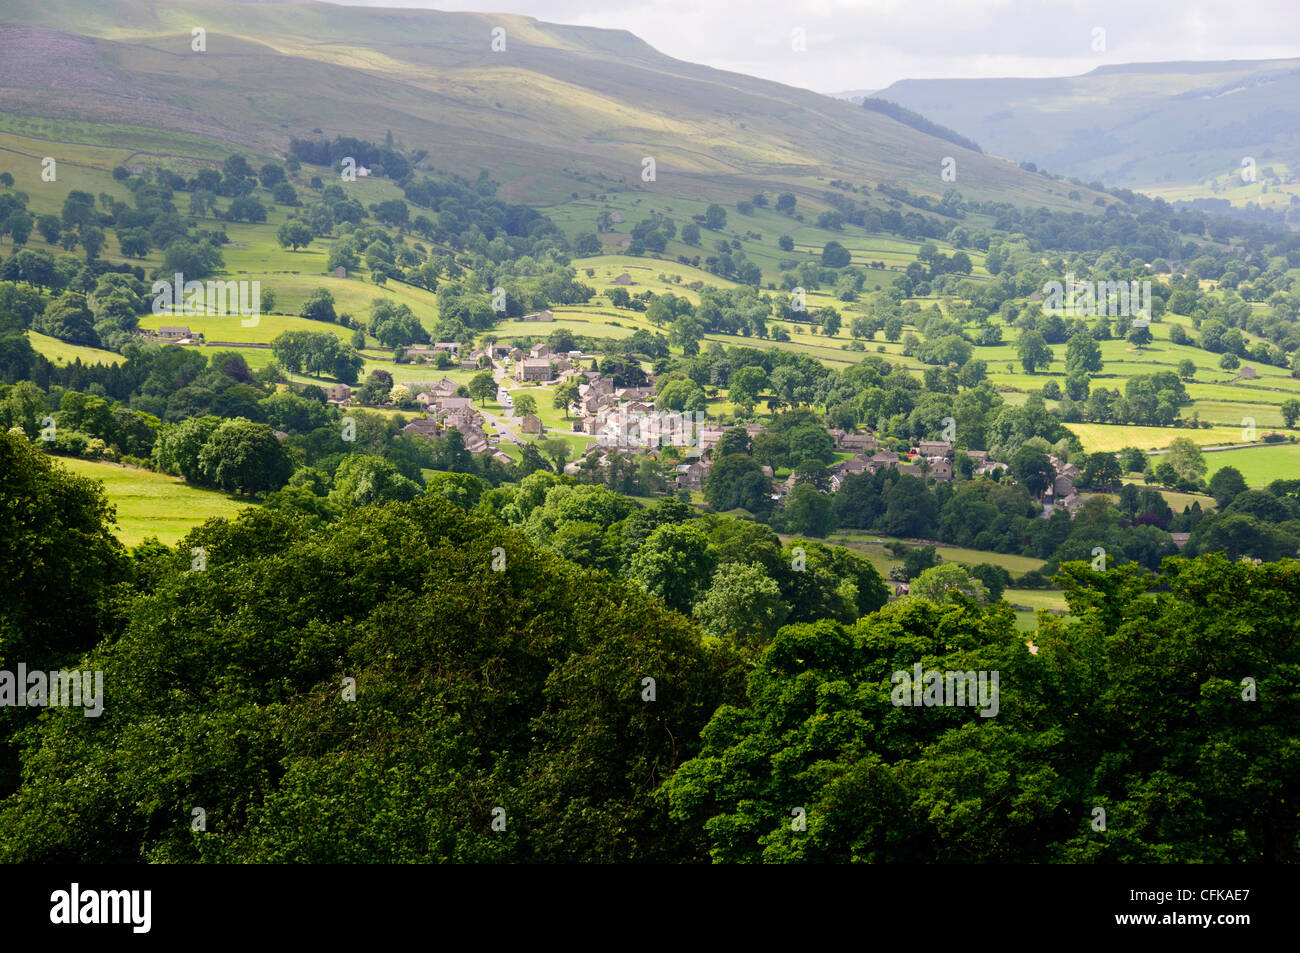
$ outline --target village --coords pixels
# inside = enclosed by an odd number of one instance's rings
[[[405,432],[435,440],[457,430],[467,451],[475,455],[487,453],[504,465],[514,461],[500,446],[502,439],[522,446],[526,438],[541,438],[548,434],[582,434],[594,438],[583,457],[564,466],[571,476],[594,464],[603,464],[611,452],[652,455],[671,445],[684,460],[673,467],[673,490],[702,491],[713,461],[711,452],[728,427],[706,421],[703,415],[656,411],[654,377],[641,386],[622,387],[596,369],[596,357],[577,350],[558,352],[544,342],[525,348],[492,342],[463,356],[457,341],[402,348],[402,360],[461,370],[490,369],[498,385],[498,403],[513,412],[512,391],[534,385],[551,387],[572,381],[577,384],[578,399],[570,404],[571,430],[548,429],[534,413],[498,416],[476,408],[465,387],[445,376],[435,381],[403,381],[420,416],[403,427]],[[835,452],[853,454],[829,467],[829,491],[836,492],[848,475],[894,469],[901,474],[953,483],[956,450],[950,441],[922,440],[902,454],[881,446],[870,428],[861,434],[827,427]],[[1074,489],[1080,474],[1078,467],[1051,455],[1056,477],[1041,497],[1045,519],[1060,506],[1072,516],[1087,499]],[[184,326],[164,326],[148,336],[169,343],[217,345]],[[971,477],[1005,471],[1005,466],[979,450],[960,450],[972,461]],[[323,388],[330,404],[360,406],[350,385],[338,383]],[[772,500],[782,500],[796,486],[794,473],[779,482],[771,466],[761,469],[773,483]],[[761,423],[743,425],[751,441],[766,430]],[[523,320],[546,322],[554,319],[551,311],[527,315]]]
[[[656,410],[654,376],[639,386],[617,386],[612,378],[597,370],[597,357],[578,350],[558,352],[545,342],[525,348],[490,341],[462,356],[462,346],[454,341],[402,348],[393,358],[445,369],[490,371],[498,386],[497,401],[508,413],[498,416],[476,406],[466,387],[445,376],[436,381],[404,381],[399,385],[410,392],[410,406],[419,414],[402,431],[435,440],[457,430],[469,454],[487,454],[506,466],[514,462],[501,446],[502,440],[522,446],[528,438],[576,434],[593,438],[582,457],[565,465],[564,472],[572,476],[605,463],[611,453],[658,456],[661,462],[672,462],[670,489],[702,492],[713,463],[712,450],[729,427],[707,421],[704,415]],[[848,456],[828,467],[828,491],[837,492],[848,475],[892,470],[923,479],[950,483],[964,475],[955,469],[957,452],[970,459],[970,477],[1007,474],[1005,464],[992,460],[986,451],[955,448],[948,440],[922,440],[902,453],[881,445],[870,428],[861,433],[826,428],[838,457]],[[515,413],[512,392],[526,393],[532,386],[553,387],[570,382],[576,383],[577,399],[569,404],[570,430],[548,427],[533,413]],[[1088,498],[1076,490],[1080,469],[1055,455],[1048,456],[1056,475],[1041,496],[1042,518],[1048,518],[1059,508],[1073,516]],[[146,336],[169,343],[219,345],[183,326],[163,326]],[[336,383],[324,388],[328,402],[341,406],[363,406],[351,385]],[[779,502],[795,488],[795,473],[779,480],[772,466],[761,467],[772,484],[772,499]],[[742,424],[751,442],[767,429],[762,423]],[[550,322],[555,318],[550,310],[523,316],[522,321]],[[671,447],[670,460],[664,460],[664,449]]]
[[[445,376],[438,380],[404,382],[420,415],[405,426],[403,431],[436,440],[455,429],[472,455],[487,453],[504,465],[513,462],[501,445],[504,440],[521,446],[528,438],[541,439],[548,435],[580,434],[593,438],[582,457],[563,467],[570,476],[605,463],[610,454],[652,455],[672,465],[670,489],[701,492],[714,462],[712,451],[728,427],[706,420],[703,414],[656,410],[653,376],[642,386],[620,386],[596,369],[596,357],[575,350],[559,353],[543,342],[527,348],[492,343],[461,358],[456,342],[439,342],[430,346],[406,348],[407,358],[434,360],[444,352],[459,369],[490,369],[498,386],[497,401],[508,413],[499,416],[477,407],[464,386]],[[955,467],[958,452],[970,459],[970,477],[1006,475],[1005,464],[991,459],[986,451],[955,448],[948,440],[923,440],[901,453],[882,445],[870,428],[862,433],[826,428],[839,461],[828,467],[830,493],[839,490],[847,475],[891,470],[923,479],[951,483],[963,476]],[[574,381],[578,397],[566,408],[572,419],[569,430],[547,427],[535,413],[516,414],[512,394],[525,393],[534,385],[552,387]],[[1073,516],[1088,498],[1076,490],[1080,468],[1051,454],[1055,477],[1041,496],[1044,519],[1060,507]],[[761,469],[772,483],[772,500],[781,501],[797,484],[793,472],[781,480],[770,465]],[[355,405],[353,387],[336,383],[325,390],[330,403]],[[766,431],[764,424],[753,422],[741,425],[751,441]],[[548,320],[547,314],[529,316],[530,320]]]

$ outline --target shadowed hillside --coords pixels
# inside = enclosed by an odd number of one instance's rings
[[[804,90],[673,60],[624,31],[558,26],[516,16],[351,8],[311,3],[245,4],[132,0],[96,5],[18,0],[0,14],[0,110],[11,114],[122,124],[194,134],[272,154],[285,154],[289,136],[349,135],[381,141],[389,130],[407,150],[426,149],[440,168],[487,169],[507,184],[503,196],[544,203],[567,198],[577,173],[689,198],[722,197],[766,186],[821,189],[817,179],[842,178],[869,185],[882,181],[938,195],[948,187],[939,176],[942,157],[956,155],[962,192],[1020,203],[1070,206],[1066,188],[1025,173],[1006,160],[976,155],[868,111]],[[657,160],[656,182],[641,183],[642,158]],[[191,31],[206,30],[206,53],[191,50]],[[505,50],[492,51],[492,30],[505,29]]]

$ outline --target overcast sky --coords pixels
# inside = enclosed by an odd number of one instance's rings
[[[949,0],[559,0],[345,0],[353,5],[518,13],[557,23],[626,29],[673,57],[825,92],[882,88],[902,78],[1075,75],[1106,63],[1182,60],[1257,59],[1300,56],[1300,2],[1289,0]],[[792,30],[804,30],[806,52],[792,50]],[[1095,28],[1104,30],[1104,52],[1093,51]]]

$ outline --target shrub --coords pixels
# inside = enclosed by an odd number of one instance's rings
[[[1022,575],[1017,582],[1017,588],[1034,589],[1043,589],[1052,588],[1052,584],[1049,578],[1039,570],[1030,570]]]

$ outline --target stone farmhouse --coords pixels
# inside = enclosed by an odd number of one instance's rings
[[[828,433],[832,438],[835,448],[842,451],[851,451],[857,453],[862,453],[875,450],[877,446],[877,441],[874,433],[869,432],[863,433],[849,433],[840,429],[828,429]]]
[[[132,334],[146,340],[167,343],[195,343],[204,341],[204,334],[194,332],[187,326],[174,326],[162,325],[155,330],[141,329],[134,329]]]
[[[540,382],[551,381],[554,377],[553,363],[547,358],[523,358],[517,362],[515,370],[516,379],[521,382],[535,381]]]
[[[678,489],[684,489],[697,491],[702,490],[712,465],[708,457],[702,457],[687,464],[681,464],[675,467],[676,475],[675,483]]]

